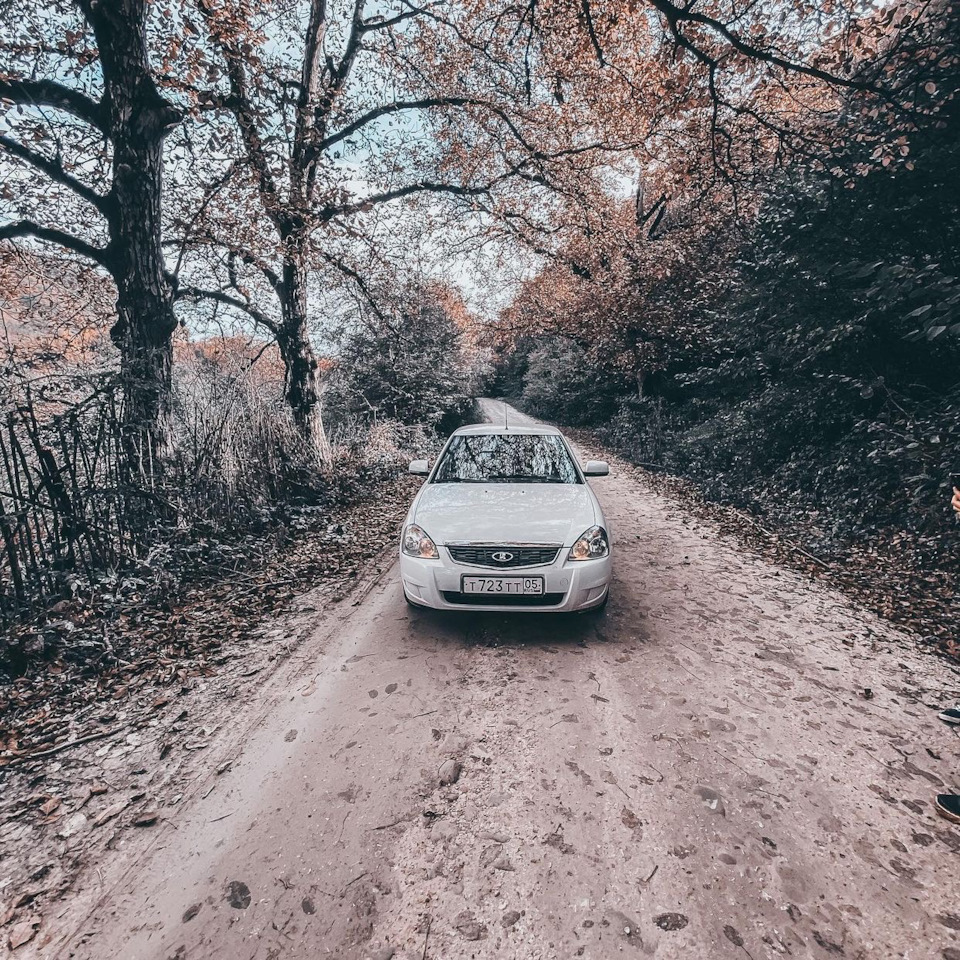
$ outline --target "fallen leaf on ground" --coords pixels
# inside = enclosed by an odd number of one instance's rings
[[[108,785],[102,781],[95,781],[88,785],[81,799],[79,806],[82,808],[92,797],[102,795],[108,792]]]
[[[152,807],[142,811],[133,818],[133,825],[137,827],[145,827],[154,825],[157,821],[159,817],[159,812]]]
[[[91,824],[95,827],[99,827],[115,817],[124,811],[130,802],[126,798],[112,804],[95,817]]]
[[[439,772],[439,781],[441,785],[451,785],[455,783],[459,780],[462,770],[462,763],[453,759],[449,759],[441,765]]]
[[[47,888],[42,888],[40,889],[30,889],[23,892],[16,900],[14,904],[15,909],[23,907],[27,905],[39,896],[47,892]]]
[[[229,883],[227,889],[225,897],[231,906],[236,909],[245,909],[251,904],[251,894],[247,885],[242,881],[233,880]]]
[[[725,925],[724,930],[724,934],[729,941],[737,947],[744,947],[744,941],[738,930],[731,925]]]
[[[30,917],[16,924],[11,930],[9,938],[9,946],[11,950],[15,950],[31,941],[34,937],[41,923],[41,918],[37,916]]]

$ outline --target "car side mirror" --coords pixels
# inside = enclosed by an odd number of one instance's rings
[[[588,477],[599,476],[605,476],[609,475],[609,465],[606,461],[598,460],[589,460],[583,468],[584,475]]]
[[[418,459],[410,462],[408,470],[410,474],[425,476],[429,473],[429,463],[427,459]]]

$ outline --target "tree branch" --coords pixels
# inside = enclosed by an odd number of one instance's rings
[[[806,64],[789,60],[772,50],[765,50],[743,39],[720,20],[694,10],[692,2],[681,8],[668,0],[646,0],[649,4],[664,16],[675,40],[705,62],[713,60],[684,35],[681,28],[681,23],[694,23],[705,27],[719,36],[734,50],[749,59],[770,64],[787,72],[811,77],[832,85],[877,94],[889,100],[889,93],[874,83],[853,78],[846,78]],[[590,0],[582,0],[586,5]]]
[[[260,272],[275,291],[279,293],[283,282],[278,273],[268,264],[251,252],[214,235],[209,229],[204,228],[184,237],[179,241],[171,241],[171,243],[181,243],[190,248],[199,249],[204,247],[211,248],[222,248],[228,255],[237,258],[246,265],[254,268]]]
[[[59,157],[50,159],[8,137],[0,134],[0,148],[45,173],[54,181],[68,188],[93,206],[105,217],[110,217],[111,207],[109,198],[99,193],[81,182],[66,171]]]
[[[86,95],[63,84],[47,79],[32,80],[0,78],[0,99],[8,100],[21,105],[48,106],[72,115],[101,131],[106,133],[106,120],[101,104]]]
[[[638,144],[634,142],[614,145],[595,142],[548,152],[538,149],[530,143],[515,121],[502,107],[479,98],[471,97],[448,96],[423,98],[419,100],[397,101],[372,109],[319,143],[316,148],[318,154],[347,138],[369,124],[385,116],[409,110],[421,110],[439,107],[450,107],[473,106],[487,111],[500,119],[532,161],[551,161],[592,152],[625,152],[635,149]]]
[[[211,203],[228,181],[232,175],[236,166],[236,161],[230,163],[227,169],[211,186],[207,191],[201,202],[184,228],[176,263],[173,270],[174,277],[178,277],[187,248],[190,243],[192,231]]]
[[[361,48],[361,43],[364,32],[363,10],[366,0],[354,0],[354,6],[350,32],[344,52],[343,57],[338,65],[331,65],[329,87],[329,96],[327,100],[327,110],[331,107],[336,96],[342,89],[350,73]]]
[[[429,14],[431,7],[439,6],[443,4],[429,4],[423,7],[418,7],[406,2],[407,9],[389,18],[372,17],[361,24],[361,32],[366,33],[391,28],[409,19],[425,14]]]
[[[96,246],[57,228],[46,227],[29,220],[21,220],[0,227],[0,240],[11,240],[23,237],[33,238],[58,245],[95,262],[109,270],[112,269],[110,253],[108,249]]]
[[[327,19],[326,0],[311,0],[310,11],[305,40],[304,53],[296,110],[296,120],[293,149],[293,166],[296,171],[305,172],[309,163],[307,146],[313,126],[318,120],[318,103],[320,86],[322,77],[321,64]]]
[[[230,93],[223,105],[235,116],[247,156],[256,174],[265,210],[276,224],[279,217],[280,199],[279,192],[257,124],[257,119],[248,90],[245,66],[247,61],[240,49],[232,39],[222,36],[219,26],[220,11],[207,0],[199,0],[198,7],[205,20],[213,42],[220,50],[226,62]]]
[[[182,286],[176,290],[176,300],[191,300],[195,302],[202,300],[209,300],[238,310],[249,316],[258,325],[262,326],[276,336],[279,331],[279,326],[270,318],[251,304],[222,291],[201,288],[193,286]]]
[[[409,110],[422,110],[434,107],[451,106],[480,105],[482,101],[464,97],[432,97],[418,100],[396,101],[370,110],[335,133],[325,138],[316,145],[315,150],[319,154],[354,134],[367,125],[385,116]]]
[[[590,41],[598,60],[599,66],[602,68],[606,66],[605,57],[597,36],[590,5],[590,0],[581,0],[581,9],[583,13]]]
[[[554,231],[543,231],[540,226],[531,224],[524,215],[505,211],[497,212],[481,202],[480,209],[493,219],[500,223],[509,234],[522,242],[536,254],[564,266],[581,279],[592,280],[592,272],[588,267],[562,254],[558,250],[545,247],[534,238]],[[528,230],[532,230],[535,236],[529,235]],[[524,229],[517,225],[517,221],[523,225]]]
[[[469,187],[457,184],[424,181],[370,195],[362,200],[333,207],[327,207],[320,211],[318,219],[324,224],[338,217],[367,211],[376,206],[419,193],[445,194],[462,197],[474,197],[489,194],[495,184],[510,175],[506,175],[489,184],[475,187]]]
[[[376,316],[390,327],[390,322],[381,310],[367,284],[359,272],[333,255],[320,251],[322,258],[337,270],[353,281]]]

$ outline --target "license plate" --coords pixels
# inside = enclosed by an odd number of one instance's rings
[[[462,593],[466,594],[507,595],[542,595],[544,591],[544,577],[471,577],[463,576],[462,581]]]

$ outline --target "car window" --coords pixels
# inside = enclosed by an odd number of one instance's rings
[[[512,434],[455,435],[438,465],[432,483],[458,482],[489,483],[581,483],[578,473],[564,442],[556,435]]]

